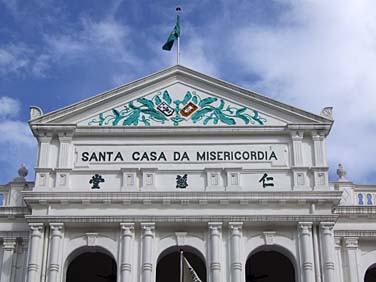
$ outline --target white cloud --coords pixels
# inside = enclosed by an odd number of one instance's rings
[[[10,44],[6,45],[0,46],[0,74],[16,73],[22,71],[27,68],[30,64],[30,51],[26,47],[21,44]]]
[[[35,42],[33,46],[30,42],[26,43],[21,37],[18,41],[15,36],[6,44],[0,46],[0,74],[32,74],[38,77],[43,77],[48,76],[51,68],[57,65],[77,64],[79,59],[90,60],[104,59],[110,62],[126,63],[137,65],[139,61],[136,56],[132,55],[131,48],[129,48],[127,39],[129,34],[129,28],[114,17],[122,1],[114,1],[104,16],[97,20],[86,15],[80,16],[75,23],[68,22],[66,18],[66,12],[63,4],[56,5],[53,1],[49,0],[40,1],[34,0],[25,4],[19,0],[0,0],[14,18],[18,21],[30,26],[30,30],[36,30]],[[51,31],[40,33],[39,30],[52,30],[44,27],[40,24],[42,23],[49,27],[58,25],[59,29],[54,32]],[[36,13],[39,20],[35,20]]]
[[[0,120],[7,118],[10,118],[17,117],[19,113],[20,109],[20,105],[19,101],[9,97],[3,96],[5,97],[0,97]]]
[[[209,54],[205,53],[210,50],[206,45],[205,38],[191,37],[187,45],[186,43],[186,48],[182,50],[181,60],[183,65],[193,69],[204,73],[209,75],[216,76],[217,74],[217,69],[216,67],[209,58]],[[176,58],[175,61],[176,63]]]
[[[347,169],[349,178],[362,182],[370,171],[375,168],[376,142],[376,113],[376,2],[372,1],[278,1],[288,5],[288,10],[283,14],[278,24],[271,27],[259,26],[250,26],[238,29],[231,40],[238,43],[233,51],[237,60],[247,71],[258,74],[261,78],[257,85],[258,90],[305,109],[318,113],[323,106],[334,106],[335,125],[328,139],[328,153],[330,164],[343,163]]]
[[[35,162],[36,142],[31,132],[27,123],[17,120],[21,105],[19,101],[8,97],[0,97],[0,164],[2,168],[2,173],[0,176],[0,183],[7,183],[17,175],[17,170],[21,163],[25,163],[29,169],[29,178],[33,178],[33,169]]]
[[[101,56],[105,56],[113,61],[137,64],[137,59],[130,54],[130,50],[127,47],[127,37],[129,32],[126,26],[110,18],[106,18],[100,21],[95,21],[87,17],[82,17],[80,28],[75,30],[67,29],[63,34],[51,35],[46,35],[45,38],[48,48],[49,59],[61,62],[63,58],[65,60],[74,60],[78,57],[83,56],[88,59],[96,54]]]
[[[35,142],[30,129],[27,123],[19,121],[14,121],[6,120],[1,122],[0,123],[0,144],[10,144],[18,146],[19,145],[29,147],[34,147]],[[2,154],[3,159],[5,154]],[[4,158],[7,159],[9,158]]]

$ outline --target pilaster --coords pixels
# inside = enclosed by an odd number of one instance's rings
[[[303,131],[295,130],[290,132],[291,137],[292,141],[293,149],[293,165],[296,167],[302,167],[303,165],[303,156],[302,145],[303,135]]]
[[[317,167],[326,167],[327,165],[326,158],[325,141],[325,137],[322,133],[318,131],[314,131],[312,134],[313,145],[314,155],[314,166]]]
[[[300,130],[291,130],[290,133],[292,141],[293,164],[292,170],[293,176],[293,190],[305,190],[309,189],[309,182],[307,174],[308,168],[304,166],[303,147],[303,142],[304,132]]]
[[[49,156],[50,144],[52,137],[50,136],[41,136],[38,138],[40,145],[39,156],[38,167],[41,168],[45,168],[49,167]]]
[[[72,138],[72,134],[67,134],[66,132],[62,132],[58,134],[59,136],[59,140],[60,144],[59,149],[59,156],[58,167],[61,168],[71,168],[71,160],[70,158],[72,154],[71,149]]]

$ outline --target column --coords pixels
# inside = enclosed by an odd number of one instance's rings
[[[310,222],[302,222],[304,223],[299,223],[300,235],[301,255],[302,259],[303,279],[304,282],[313,282],[315,281],[314,276],[313,264],[314,258],[313,250],[312,231],[312,223]]]
[[[48,282],[58,282],[59,278],[59,273],[60,267],[59,263],[60,251],[61,240],[63,235],[63,227],[64,227],[63,223],[51,223],[50,225],[51,235],[51,239],[49,256],[48,277]]]
[[[230,230],[231,234],[230,240],[231,240],[230,244],[231,264],[231,282],[240,282],[243,280],[242,277],[242,269],[241,252],[241,248],[240,243],[242,236],[242,223],[240,222],[230,222],[229,225]]]
[[[348,277],[348,281],[354,282],[358,282],[358,269],[357,265],[358,261],[357,257],[358,245],[358,238],[354,237],[347,237],[349,238],[344,238],[345,252],[347,258],[348,264],[348,272],[346,276]]]
[[[59,140],[60,144],[59,153],[59,162],[58,167],[60,168],[64,168],[71,167],[70,163],[70,159],[71,151],[70,153],[71,147],[71,145],[72,137],[70,133],[68,136],[63,134],[64,133],[59,133]]]
[[[322,282],[321,270],[320,257],[319,245],[318,236],[318,226],[316,225],[315,224],[312,228],[313,238],[314,256],[315,274],[315,276],[316,282]]]
[[[17,268],[15,279],[16,282],[24,282],[26,274],[27,257],[28,243],[28,238],[22,238],[22,240],[23,241],[19,242],[18,249],[17,262],[15,266],[16,270]]]
[[[324,277],[324,282],[337,282],[337,279],[335,279],[334,264],[335,266],[334,259],[334,242],[333,229],[334,223],[328,223],[322,222],[324,223],[320,223],[321,232],[322,248],[323,255]],[[351,281],[354,282],[356,281]]]
[[[336,258],[337,262],[336,265],[338,266],[338,270],[337,268],[336,271],[338,278],[338,282],[342,282],[344,281],[343,274],[342,254],[341,251],[341,238],[339,237],[335,237],[335,244]]]
[[[141,223],[141,228],[143,233],[142,236],[142,281],[145,282],[151,282],[153,281],[152,272],[152,256],[153,244],[154,234],[155,224],[153,223]]]
[[[40,269],[39,256],[40,258],[41,248],[41,241],[43,228],[43,224],[41,223],[33,223],[35,224],[30,224],[31,234],[30,244],[29,249],[30,249],[29,253],[27,271],[27,282],[39,282],[40,279],[37,277]]]
[[[122,238],[121,245],[122,243],[121,250],[121,264],[120,268],[121,274],[121,278],[120,282],[130,282],[132,277],[131,278],[132,270],[132,243],[134,236],[134,223],[120,223],[122,234],[121,233]]]
[[[222,223],[216,223],[218,222],[214,223],[208,223],[209,227],[210,247],[210,268],[212,280],[212,282],[220,282],[221,280],[221,271],[220,250],[220,243],[222,227]]]
[[[16,245],[16,239],[4,239],[3,242],[3,261],[1,277],[0,282],[9,282],[11,281],[12,273],[12,269],[14,256]]]

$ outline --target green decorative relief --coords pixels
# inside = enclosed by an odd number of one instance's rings
[[[107,125],[117,126],[121,125],[126,126],[151,126],[152,123],[167,124],[178,126],[183,123],[192,122],[195,124],[212,125],[222,124],[229,125],[252,124],[263,125],[268,121],[264,118],[259,116],[259,113],[255,110],[250,110],[244,107],[236,107],[228,105],[223,99],[219,99],[215,97],[207,97],[202,99],[195,91],[187,91],[183,100],[174,100],[166,89],[164,92],[159,92],[150,99],[142,97],[132,101],[120,108],[113,108],[112,112],[100,113],[98,117],[89,121],[88,125],[109,126]]]

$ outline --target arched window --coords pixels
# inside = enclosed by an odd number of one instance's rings
[[[246,265],[245,274],[246,278],[246,282],[295,282],[295,272],[293,264],[288,257],[279,252],[272,250],[260,250],[251,255],[247,260]]]
[[[372,195],[371,194],[367,194],[367,205],[372,205]]]
[[[362,194],[358,194],[358,205],[364,205],[363,199],[363,195]]]
[[[180,282],[180,248],[176,247],[171,247],[164,251],[159,257],[156,270],[156,282]],[[184,247],[182,248],[184,256],[202,281],[202,282],[206,282],[207,278],[206,267],[204,259],[200,253],[196,249],[189,247]]]
[[[371,266],[367,269],[367,270],[365,274],[364,281],[365,282],[375,282],[376,280],[376,264],[375,264]]]
[[[67,269],[66,282],[117,282],[117,270],[116,263],[113,258],[109,255],[102,252],[95,248],[93,250],[89,250],[80,254],[71,261]]]

